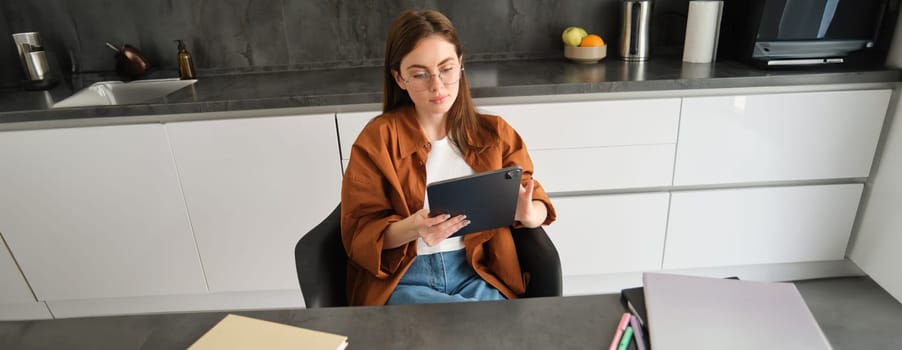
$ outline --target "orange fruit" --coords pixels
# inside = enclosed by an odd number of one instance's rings
[[[599,35],[595,34],[590,34],[585,37],[582,40],[579,45],[581,47],[586,47],[601,46],[605,45],[604,41],[603,40]]]

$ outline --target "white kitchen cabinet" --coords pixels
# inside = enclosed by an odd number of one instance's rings
[[[902,266],[902,179],[902,127],[902,108],[896,106],[894,119],[888,132],[880,162],[865,196],[862,205],[862,211],[859,228],[850,245],[849,258],[886,290],[902,303],[902,275],[899,271],[899,266]]]
[[[2,287],[0,287],[0,305],[5,304],[13,304],[31,302],[36,301],[28,285],[7,248],[0,242],[0,281],[3,281]]]
[[[680,98],[669,98],[667,99],[655,99],[529,104],[495,105],[480,107],[479,110],[484,113],[499,115],[518,131],[530,150],[575,149],[614,146],[672,144],[676,143],[680,109]],[[370,120],[381,112],[338,113],[338,126],[343,159],[348,159],[350,155],[350,148],[359,133]]]
[[[754,264],[840,260],[844,257],[863,186],[859,184],[840,184],[834,185],[773,187],[676,192],[672,194],[663,267],[667,269],[680,269]]]
[[[517,130],[526,143],[530,150],[585,148],[630,145],[671,144],[676,142],[680,103],[679,97],[665,99],[643,99],[631,100],[502,105],[493,105],[479,108],[487,113],[500,115]]]
[[[530,155],[533,161],[535,170],[534,175],[548,193],[613,189],[621,189],[639,187],[662,187],[671,185],[675,144],[661,144],[659,145],[648,145],[552,150],[531,150]]]
[[[0,318],[27,308],[28,318],[50,317],[47,308],[59,317],[173,311],[299,307],[293,247],[300,237],[324,218],[339,201],[342,170],[358,134],[379,111],[352,113],[171,122],[164,125],[140,125],[0,132],[0,231],[13,253],[5,255],[0,246]],[[641,271],[668,270],[752,271],[775,277],[774,270],[821,269],[814,265],[842,262],[862,190],[872,160],[889,98],[889,90],[853,90],[736,96],[684,97],[682,91],[656,93],[664,98],[488,105],[479,109],[504,117],[523,137],[536,165],[536,176],[550,193],[559,219],[546,229],[561,255],[567,294],[610,292],[641,284]],[[872,216],[862,220],[862,235],[850,255],[886,287],[900,280],[893,277],[891,240],[895,197],[892,169],[878,180],[870,203]],[[822,277],[830,274],[816,272],[797,275]]]
[[[484,112],[502,116],[521,135],[529,150],[535,164],[535,175],[549,193],[563,192],[670,186],[672,182],[673,166],[679,117],[680,98],[631,100],[506,105],[485,106]]]
[[[671,186],[680,107],[680,98],[660,99],[500,105],[491,105],[480,108],[480,112],[499,115],[515,128],[526,143],[534,162],[537,178],[549,192],[585,191],[627,188]],[[380,112],[338,113],[337,120],[343,161],[346,163],[350,156],[350,149],[357,136],[369,120]]]
[[[652,193],[588,196],[556,197],[551,199],[558,214],[557,220],[544,228],[559,252],[564,276],[592,275],[597,274],[659,270],[663,253],[669,194],[665,192]]]
[[[350,158],[351,148],[359,134],[371,119],[381,114],[381,111],[372,111],[370,112],[340,113],[336,114],[336,121],[338,129],[339,144],[341,152],[341,163],[342,169],[346,169],[348,163]]]
[[[31,291],[28,285],[7,248],[2,243],[0,239],[0,282],[0,320],[41,319],[52,318],[45,304],[36,300]]]
[[[0,163],[5,171],[0,172],[0,231],[39,301],[205,293],[207,290],[170,150],[161,124],[153,124],[0,132]]]
[[[341,152],[341,159],[346,160],[350,158],[351,148],[357,137],[369,121],[382,113],[378,111],[372,111],[370,112],[340,113],[336,115],[339,137],[339,141]]]
[[[860,90],[856,91],[841,91],[683,98],[674,180],[674,185],[690,185],[867,177],[869,173],[891,94],[891,90]]]
[[[166,127],[172,146],[210,292],[230,292],[298,289],[293,248],[300,237],[325,218],[340,201],[341,168],[333,114],[168,123]]]

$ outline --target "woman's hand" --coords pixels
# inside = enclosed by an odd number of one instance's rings
[[[455,233],[470,223],[463,214],[453,217],[447,214],[430,217],[428,210],[424,208],[402,220],[391,224],[387,227],[385,237],[386,241],[384,245],[385,248],[394,248],[400,246],[421,237],[428,246],[434,246]]]
[[[524,187],[521,183],[518,199],[517,207],[515,215],[515,220],[520,222],[524,227],[533,228],[540,226],[545,220],[547,216],[547,209],[542,201],[534,201],[532,198],[535,185],[533,179],[529,179]]]
[[[410,216],[405,220],[411,220],[412,229],[417,232],[417,237],[422,238],[428,246],[432,246],[447,238],[469,224],[470,222],[465,215],[460,215],[453,217],[447,214],[439,215],[432,217],[429,216],[429,211],[424,208]]]

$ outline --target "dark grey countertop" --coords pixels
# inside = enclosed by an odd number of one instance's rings
[[[465,66],[474,98],[537,96],[567,94],[649,91],[828,84],[891,83],[900,81],[900,71],[892,68],[855,68],[842,66],[775,70],[764,70],[734,62],[718,62],[714,64],[690,64],[681,62],[678,58],[658,57],[642,63],[628,63],[614,59],[606,59],[597,64],[579,64],[557,59],[470,63]],[[382,87],[381,67],[359,67],[327,70],[266,72],[201,76],[195,85],[178,91],[162,99],[143,104],[50,109],[52,104],[69,96],[76,90],[71,83],[63,83],[49,91],[32,91],[12,90],[0,91],[0,123],[64,120],[94,118],[256,110],[280,108],[317,107],[380,103]]]
[[[286,310],[240,311],[236,313],[255,318],[348,336],[349,349],[598,349],[607,347],[623,309],[618,294],[606,294],[454,304],[433,304],[378,307],[356,307]],[[191,313],[80,318],[33,321],[0,322],[0,349],[185,349],[225,316],[227,312],[196,312]],[[901,349],[902,305],[867,276],[795,282],[797,288],[834,349]]]

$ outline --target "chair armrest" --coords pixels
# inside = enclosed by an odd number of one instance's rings
[[[562,296],[562,275],[560,258],[556,248],[542,227],[535,228],[523,228],[511,229],[522,271],[530,273],[530,280],[523,297]]]

